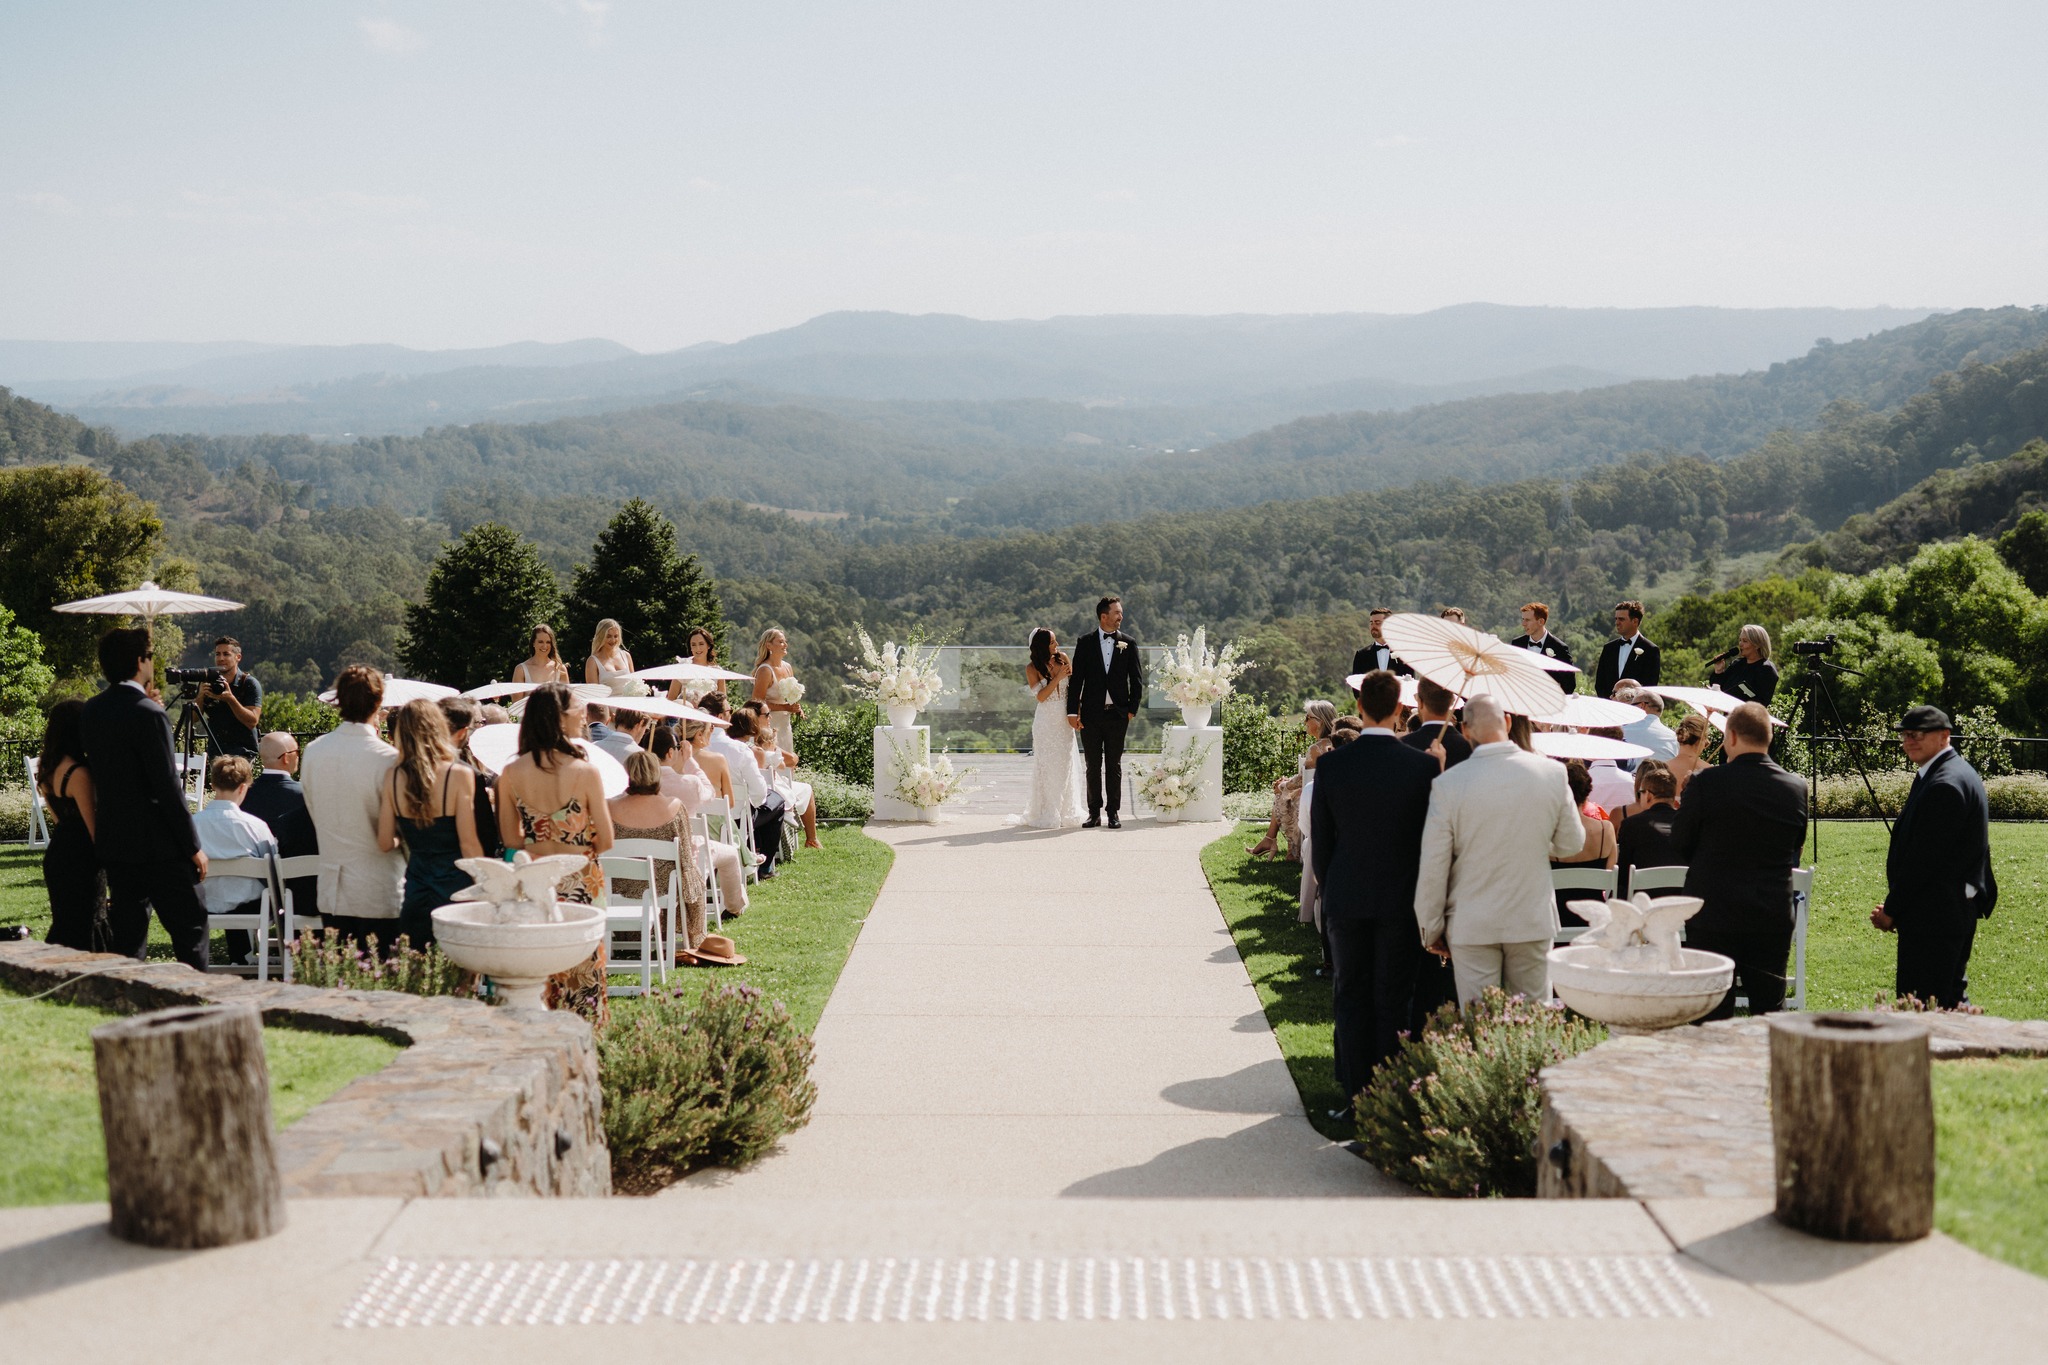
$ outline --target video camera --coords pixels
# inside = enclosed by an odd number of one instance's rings
[[[164,670],[166,682],[179,688],[180,696],[185,699],[196,699],[202,687],[226,688],[226,674],[218,668],[208,667],[197,669],[168,668]]]
[[[1796,655],[1820,656],[1833,651],[1839,646],[1837,636],[1831,633],[1822,640],[1795,642],[1792,647]]]

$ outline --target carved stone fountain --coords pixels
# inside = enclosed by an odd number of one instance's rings
[[[457,863],[476,883],[454,894],[456,902],[431,912],[440,949],[460,967],[489,977],[507,1005],[546,1009],[543,990],[547,977],[574,967],[588,959],[605,931],[604,911],[599,907],[558,901],[556,883],[587,861],[580,855],[552,855],[534,858],[521,850],[510,863],[490,858],[461,858]]]
[[[1684,896],[1653,897],[1641,891],[1629,899],[1573,901],[1569,907],[1585,918],[1590,927],[1576,942],[1549,951],[1551,986],[1567,1006],[1620,1034],[1645,1033],[1690,1023],[1711,1011],[1727,992],[1733,977],[1733,960],[1723,955],[1680,946],[1680,927],[1704,904],[1700,898]]]

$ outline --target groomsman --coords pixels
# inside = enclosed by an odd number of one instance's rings
[[[1570,664],[1574,662],[1571,648],[1563,640],[1548,633],[1547,626],[1549,611],[1546,603],[1530,602],[1519,608],[1523,633],[1509,643],[1512,647],[1526,649],[1562,663]],[[1575,673],[1554,672],[1550,675],[1567,693],[1576,691],[1579,675]]]
[[[1909,709],[1898,728],[1902,747],[1919,770],[1892,834],[1887,860],[1887,897],[1870,916],[1874,927],[1898,936],[1895,992],[1954,1010],[1967,1001],[1967,970],[1978,920],[1993,913],[1998,892],[1990,861],[1987,796],[1980,775],[1950,746],[1950,717],[1931,705]]]
[[[1610,699],[1616,685],[1624,678],[1633,679],[1645,687],[1655,687],[1661,684],[1661,650],[1640,634],[1644,611],[1642,603],[1634,600],[1624,600],[1616,605],[1613,617],[1616,635],[1602,647],[1596,671],[1595,695]]]
[[[1370,613],[1371,641],[1355,653],[1350,672],[1355,675],[1380,670],[1390,671],[1400,676],[1412,676],[1413,670],[1395,656],[1381,633],[1384,622],[1392,610],[1383,606],[1374,608]]]

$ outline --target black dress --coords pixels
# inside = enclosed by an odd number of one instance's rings
[[[43,862],[44,879],[53,915],[45,941],[83,951],[109,951],[104,877],[78,804],[67,792],[77,768],[75,764],[65,771],[60,787],[50,795],[54,821]]]
[[[1767,705],[1772,701],[1780,681],[1776,664],[1769,660],[1759,660],[1753,663],[1737,659],[1727,664],[1720,674],[1709,674],[1709,685],[1743,702],[1757,702]]]

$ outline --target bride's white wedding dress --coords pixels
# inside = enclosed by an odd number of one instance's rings
[[[1066,709],[1067,679],[1061,679],[1052,697],[1037,703],[1032,726],[1032,786],[1023,816],[1010,819],[1029,828],[1053,829],[1081,824],[1083,817],[1083,772],[1076,733],[1069,724]]]

